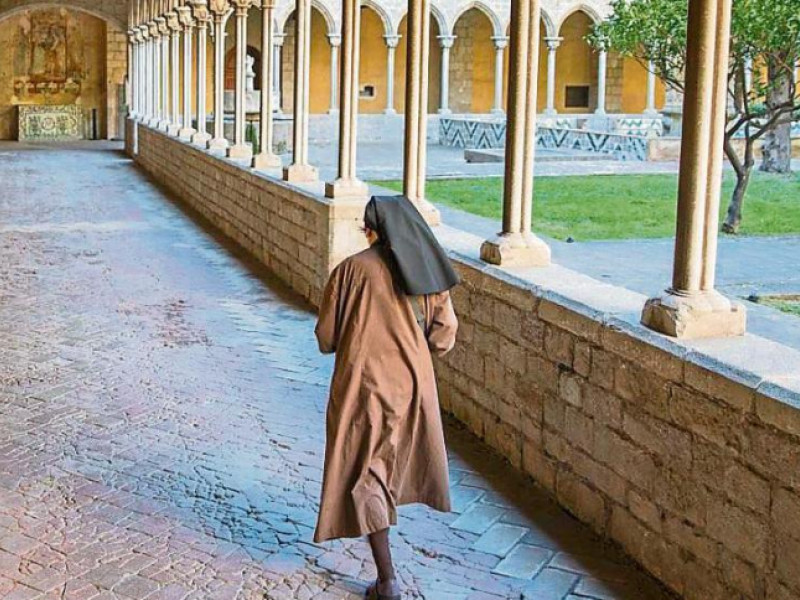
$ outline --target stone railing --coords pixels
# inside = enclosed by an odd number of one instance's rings
[[[437,364],[442,407],[551,493],[569,511],[620,546],[663,583],[690,600],[788,600],[800,596],[800,352],[754,336],[681,343],[646,330],[637,322],[645,297],[556,266],[511,272],[484,264],[476,258],[480,240],[442,225],[436,231],[451,253],[464,282],[452,292],[461,325],[456,349]],[[329,271],[339,260],[364,244],[357,227],[363,205],[334,205],[314,191],[285,185],[145,127],[138,127],[138,164],[314,304]]]

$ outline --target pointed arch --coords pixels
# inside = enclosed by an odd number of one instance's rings
[[[488,18],[492,25],[494,33],[492,34],[495,36],[504,36],[504,30],[502,22],[499,16],[491,7],[479,0],[464,5],[456,14],[452,21],[450,29],[454,29],[457,22],[463,15],[473,9],[476,9],[482,13]]]

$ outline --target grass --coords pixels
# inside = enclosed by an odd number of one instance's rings
[[[591,240],[670,237],[674,236],[677,187],[677,175],[600,175],[590,176],[537,177],[535,181],[534,231],[559,239]],[[745,200],[743,223],[739,234],[750,235],[780,235],[800,233],[800,174],[785,176],[755,172]],[[481,216],[501,219],[502,177],[430,180],[427,184],[427,199]],[[722,219],[735,182],[733,173],[725,173],[721,206]],[[376,180],[375,184],[400,191],[402,182]]]
[[[766,305],[791,315],[800,317],[800,296],[764,296],[758,298],[758,303]]]

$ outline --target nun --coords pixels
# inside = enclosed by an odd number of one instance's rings
[[[372,197],[366,207],[363,228],[371,247],[346,259],[333,270],[323,296],[316,331],[320,351],[336,355],[326,419],[326,447],[320,508],[314,541],[368,536],[379,578],[367,589],[367,597],[376,600],[400,600],[401,594],[392,563],[389,542],[389,527],[396,525],[398,506],[419,502],[439,511],[450,511],[447,458],[431,354],[443,355],[453,348],[458,324],[448,291],[459,281],[447,255],[414,205],[404,196]]]

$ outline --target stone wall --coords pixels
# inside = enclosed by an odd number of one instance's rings
[[[106,77],[107,103],[106,118],[107,124],[105,137],[109,139],[120,139],[124,131],[120,131],[120,114],[124,107],[124,88],[127,70],[127,37],[124,33],[108,25],[106,35]]]
[[[128,152],[145,171],[208,221],[212,226],[241,247],[312,304],[317,305],[329,272],[341,259],[363,246],[364,240],[358,229],[363,214],[364,202],[330,202],[321,197],[212,155],[204,150],[128,120]]]
[[[442,406],[520,469],[524,470],[579,518],[618,544],[655,576],[688,600],[790,600],[800,594],[800,352],[754,336],[732,339],[681,343],[646,330],[637,321],[645,298],[556,266],[513,273],[483,264],[474,256],[481,240],[442,226],[436,232],[449,248],[464,282],[452,292],[460,322],[459,339],[454,351],[437,364]],[[317,303],[329,269],[364,243],[357,229],[364,204],[330,203],[313,190],[291,187],[129,121],[128,149],[142,167],[311,302]]]
[[[800,395],[742,370],[724,373],[719,361],[648,331],[636,323],[608,316],[591,306],[507,275],[480,262],[457,259],[463,282],[452,294],[461,325],[456,349],[437,365],[442,405],[513,464],[534,478],[580,519],[619,544],[651,573],[687,599],[706,600],[740,598],[787,600],[800,595]],[[749,344],[752,354],[775,358],[780,346],[760,347],[757,337],[721,343]],[[786,374],[800,363],[800,354],[783,347]]]

